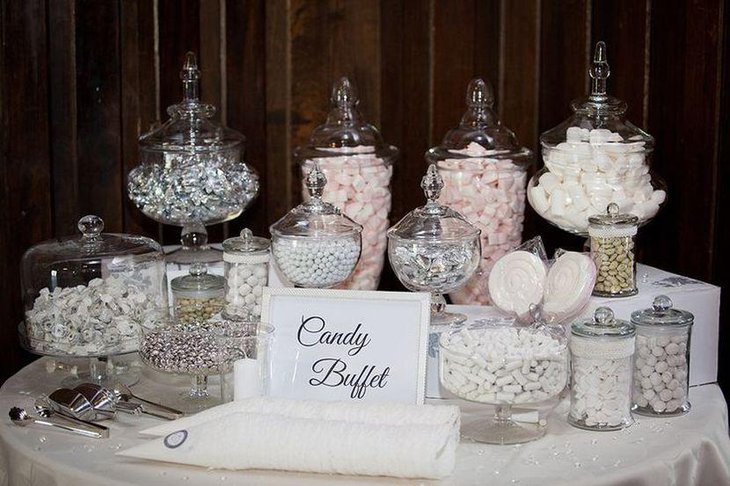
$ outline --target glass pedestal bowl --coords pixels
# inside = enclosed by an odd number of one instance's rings
[[[478,442],[497,444],[518,444],[538,439],[546,433],[547,421],[536,413],[536,419],[529,422],[518,422],[512,419],[512,407],[516,406],[522,409],[543,410],[543,405],[559,396],[567,385],[569,360],[567,340],[562,329],[548,326],[520,328],[477,322],[442,334],[440,340],[440,382],[447,390],[463,400],[495,406],[494,416],[485,416],[471,423],[461,435]]]

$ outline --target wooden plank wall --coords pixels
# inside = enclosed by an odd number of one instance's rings
[[[257,0],[28,0],[2,3],[0,14],[0,110],[1,114],[0,209],[0,341],[6,350],[0,358],[2,378],[15,371],[24,359],[16,345],[15,329],[21,317],[18,265],[24,249],[46,238],[74,233],[77,217],[91,212],[103,216],[108,230],[147,234],[170,244],[179,239],[179,228],[162,227],[142,216],[127,200],[124,189],[126,173],[136,164],[136,138],[165,116],[165,107],[181,98],[179,71],[186,50],[199,52],[203,99],[219,107],[219,120],[248,135],[247,161],[261,174],[263,193],[251,209],[238,220],[211,229],[211,239],[218,240],[248,224],[259,234],[299,200],[299,179],[290,154],[326,116],[331,82],[345,74],[359,87],[363,115],[380,128],[386,140],[402,149],[394,174],[393,221],[423,201],[417,184],[424,169],[423,153],[459,121],[467,83],[474,76],[488,77],[494,87],[500,115],[526,145],[535,151],[539,134],[569,115],[569,101],[584,94],[588,86],[587,67],[594,42],[605,39],[612,71],[608,90],[629,102],[629,118],[657,137],[654,167],[669,184],[669,201],[656,220],[641,233],[640,252],[645,262],[719,284],[727,283],[725,272],[730,202],[722,183],[728,184],[727,154],[728,98],[723,89],[727,65],[727,0],[661,2],[652,0]],[[542,234],[550,247],[581,244],[528,213],[525,236]],[[392,275],[385,275],[383,288],[399,288]]]

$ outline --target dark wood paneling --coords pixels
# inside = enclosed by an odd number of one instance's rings
[[[650,82],[648,128],[657,141],[652,167],[667,181],[669,195],[665,206],[654,221],[646,227],[644,241],[651,250],[646,252],[645,259],[647,263],[705,280],[711,278],[714,263],[715,213],[719,188],[717,174],[719,162],[717,156],[719,136],[718,129],[721,86],[720,43],[721,26],[717,23],[722,11],[722,1],[717,0],[701,2],[685,2],[680,5],[653,1],[652,8]]]
[[[265,58],[266,33],[264,27],[265,23],[264,0],[250,0],[243,2],[237,0],[226,2],[226,82],[227,104],[227,125],[244,133],[247,138],[245,161],[256,170],[260,177],[261,193],[251,207],[247,209],[243,216],[230,223],[231,233],[235,235],[245,226],[249,227],[257,234],[264,234],[268,233],[267,208],[267,200],[264,193],[269,176],[266,160],[266,114],[265,77],[266,73]]]
[[[124,213],[124,232],[147,235],[158,240],[161,236],[162,227],[152,220],[144,216],[127,197],[126,183],[128,172],[138,164],[138,137],[148,131],[159,117],[157,106],[157,95],[158,91],[156,71],[155,50],[154,0],[121,0],[120,8],[121,38],[121,63],[120,68],[121,90],[121,126],[123,171],[121,188]]]
[[[121,85],[119,76],[120,56],[120,30],[119,7],[116,2],[97,2],[93,0],[78,0],[76,6],[76,76],[77,138],[81,143],[77,143],[78,197],[79,212],[86,214],[96,214],[104,219],[106,231],[119,232],[123,231],[122,191],[121,130]]]
[[[19,270],[21,256],[28,247],[52,235],[51,164],[49,142],[49,113],[47,57],[48,56],[46,6],[42,0],[30,0],[21,2],[0,2],[0,35],[2,42],[0,58],[0,215],[0,287],[0,308],[3,318],[0,328],[0,342],[4,349],[0,356],[0,381],[15,372],[21,363],[21,353],[17,343],[16,328],[22,316]]]

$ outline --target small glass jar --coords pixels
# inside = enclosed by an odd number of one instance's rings
[[[584,429],[603,431],[617,430],[630,426],[633,422],[631,414],[631,399],[633,368],[633,359],[636,331],[632,324],[615,318],[612,309],[600,306],[594,313],[593,319],[573,323],[570,342],[571,360],[571,400],[568,421],[573,426]]]
[[[387,241],[386,232],[389,225],[389,214],[391,207],[391,195],[390,184],[394,162],[398,155],[398,148],[385,143],[377,128],[363,120],[357,108],[359,102],[355,86],[345,76],[333,85],[331,100],[332,107],[325,124],[318,126],[312,133],[306,145],[297,148],[293,155],[300,164],[302,176],[302,193],[305,201],[310,197],[305,179],[316,161],[329,182],[322,195],[322,199],[340,208],[345,215],[363,226],[362,235],[362,253],[359,262],[351,277],[340,287],[361,290],[377,290],[384,262]]]
[[[606,56],[606,45],[602,42],[597,42],[593,64],[589,71],[593,83],[590,96],[570,103],[574,114],[562,123],[540,135],[544,166],[532,177],[528,185],[528,202],[538,214],[552,224],[566,231],[585,236],[588,230],[588,217],[603,212],[610,203],[618,204],[621,212],[637,215],[640,225],[648,222],[655,216],[666,197],[664,182],[650,172],[650,161],[654,146],[654,138],[625,119],[627,103],[606,94],[606,86],[610,71]]]
[[[597,272],[593,295],[604,297],[624,297],[638,294],[638,288],[636,284],[635,237],[637,233],[639,217],[629,214],[619,214],[619,208],[617,204],[611,203],[604,214],[590,216],[588,232],[590,239],[590,248]]]
[[[459,213],[437,202],[444,183],[435,164],[430,165],[420,184],[427,199],[427,204],[413,210],[388,230],[388,253],[390,264],[401,283],[410,290],[419,292],[426,291],[432,293],[431,325],[436,326],[453,325],[467,320],[465,315],[446,312],[443,294],[458,289],[468,281],[477,269],[481,256],[480,235],[481,231],[470,223]]]
[[[636,356],[634,370],[633,411],[641,415],[660,416],[676,416],[685,414],[691,409],[688,399],[690,350],[690,340],[694,316],[690,312],[672,308],[672,300],[663,294],[654,299],[652,308],[636,311],[631,314],[631,322],[636,326]]]
[[[272,249],[275,263],[282,274],[293,286],[307,288],[330,288],[342,283],[352,274],[360,256],[361,248],[361,234],[363,227],[345,215],[335,206],[322,200],[322,195],[328,180],[315,162],[305,181],[311,195],[309,199],[292,210],[270,227],[272,238]]]
[[[206,265],[200,263],[196,263],[190,266],[189,274],[174,278],[171,282],[171,286],[173,297],[173,318],[177,324],[198,324],[206,322],[212,317],[223,310],[225,302],[225,289],[226,279],[222,276],[208,274]]]
[[[224,272],[226,280],[226,303],[225,312],[228,317],[244,317],[249,316],[257,318],[261,315],[261,310],[263,287],[267,286],[268,278],[270,240],[254,236],[248,228],[241,230],[240,236],[226,239],[223,243]]]
[[[168,319],[167,277],[163,250],[159,244],[146,237],[121,234],[103,233],[104,223],[98,216],[89,215],[79,219],[78,226],[81,235],[42,242],[27,250],[21,260],[21,275],[25,313],[25,322],[21,329],[21,342],[29,351],[40,354],[58,356],[101,357],[138,351],[141,327]]]
[[[521,146],[513,132],[503,126],[493,109],[494,98],[491,86],[482,79],[474,79],[469,84],[466,97],[467,109],[462,118],[459,126],[447,132],[440,146],[432,148],[426,153],[426,161],[437,165],[445,184],[440,197],[442,203],[458,211],[481,231],[482,258],[476,274],[462,287],[449,293],[452,302],[459,304],[490,304],[487,283],[491,268],[498,259],[521,243],[524,215],[527,172],[532,160],[532,152]]]
[[[271,370],[270,355],[274,332],[273,327],[254,320],[226,321],[216,334],[218,350],[222,400],[226,402],[243,400],[249,398],[268,395],[271,381]]]

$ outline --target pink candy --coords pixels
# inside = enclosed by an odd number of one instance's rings
[[[526,172],[509,161],[486,158],[449,159],[438,162],[445,186],[441,193],[440,202],[461,213],[464,217],[481,230],[482,260],[477,271],[464,287],[449,294],[455,304],[490,304],[487,286],[489,273],[496,260],[521,243],[524,216]]]
[[[336,205],[349,217],[363,226],[362,239],[362,253],[356,269],[349,280],[337,288],[344,288],[360,290],[375,290],[378,286],[383,265],[387,243],[386,232],[389,226],[388,214],[391,208],[391,193],[389,187],[393,167],[371,153],[358,153],[349,155],[316,159],[328,180],[322,199]],[[305,162],[303,170],[307,172],[312,164]],[[308,199],[308,192],[303,185],[303,197]]]

